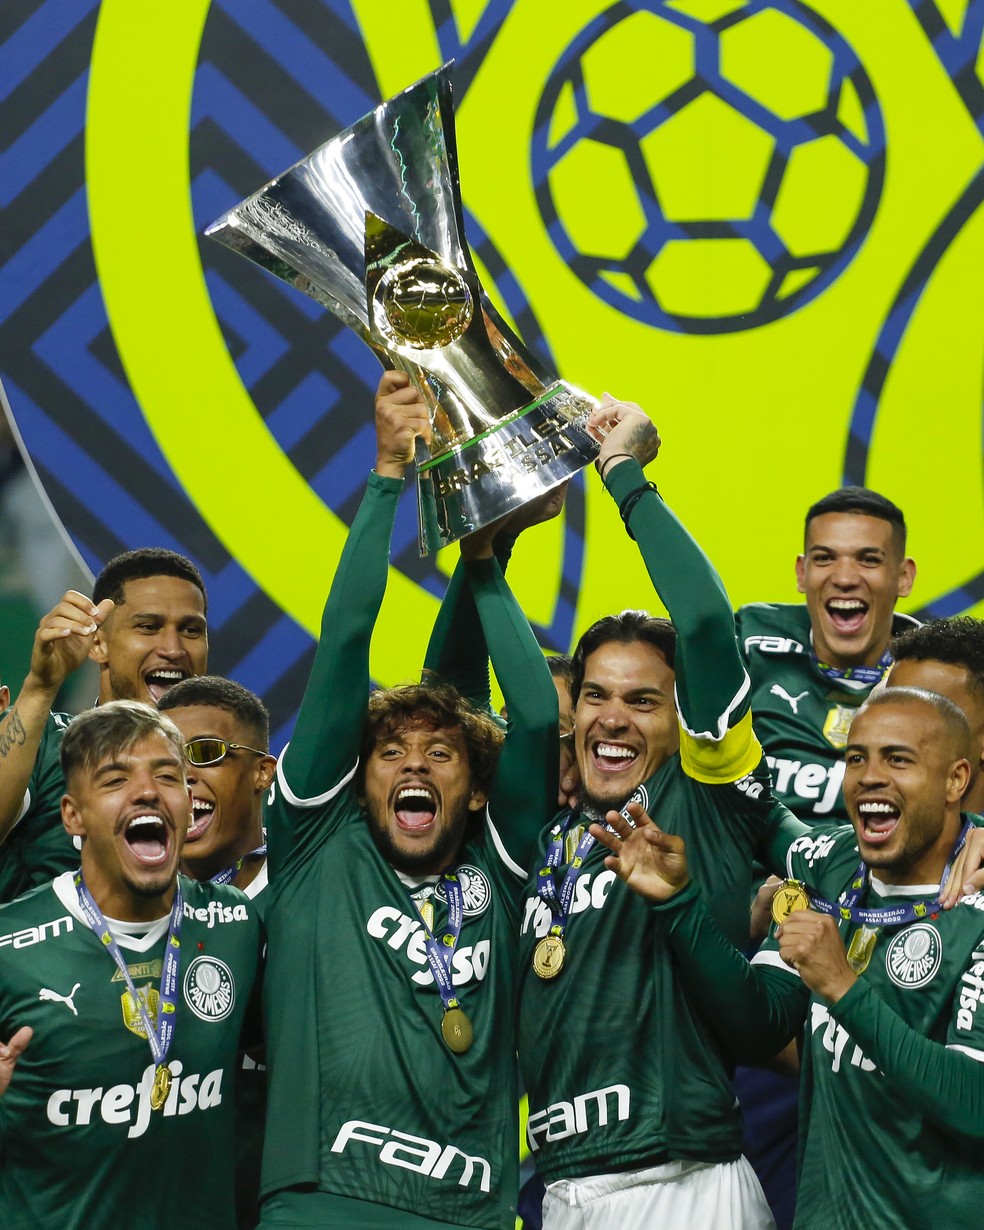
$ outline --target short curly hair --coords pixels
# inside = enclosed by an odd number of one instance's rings
[[[380,740],[410,726],[461,731],[466,745],[473,787],[486,793],[491,785],[505,733],[491,715],[477,709],[455,689],[448,685],[408,684],[371,692],[362,733],[357,784],[360,792],[364,785],[365,766],[374,748]]]
[[[984,699],[984,621],[965,616],[946,619],[936,619],[906,631],[893,639],[890,648],[894,661],[936,661],[949,665],[966,668],[968,677],[967,690],[978,699]]]

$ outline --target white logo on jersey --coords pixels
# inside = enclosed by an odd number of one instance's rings
[[[153,1085],[156,1065],[151,1063],[144,1071],[137,1085],[120,1084],[108,1088],[56,1090],[49,1098],[46,1107],[48,1121],[56,1127],[88,1126],[98,1119],[109,1125],[128,1124],[127,1137],[134,1138],[143,1135],[151,1119],[150,1093]],[[221,1105],[222,1068],[204,1075],[192,1074],[182,1077],[183,1065],[180,1060],[169,1060],[173,1081],[162,1113],[164,1117],[188,1114],[195,1110],[206,1110]],[[134,1120],[134,1102],[137,1115]]]
[[[491,902],[491,886],[486,876],[480,869],[470,865],[463,865],[455,869],[462,890],[464,915],[469,918],[482,914]],[[446,903],[446,891],[443,881],[437,881],[434,894],[440,900]]]
[[[470,1156],[451,1144],[442,1147],[439,1143],[392,1128],[359,1120],[350,1120],[342,1125],[332,1146],[332,1153],[342,1153],[351,1142],[359,1142],[375,1146],[383,1145],[379,1152],[379,1160],[385,1164],[413,1171],[434,1179],[445,1179],[452,1165],[460,1159],[463,1168],[457,1181],[459,1186],[468,1187],[477,1168],[481,1174],[480,1189],[489,1193],[491,1185],[491,1167],[487,1160],[479,1156]]]
[[[912,989],[924,986],[934,977],[940,966],[942,958],[942,945],[938,932],[927,924],[915,924],[894,936],[886,952],[886,969],[892,981],[902,989]]]
[[[619,876],[614,872],[607,869],[595,874],[586,873],[580,876],[576,882],[570,912],[571,917],[590,908],[601,909],[605,904],[609,891]],[[553,914],[548,904],[537,896],[527,898],[521,932],[525,934],[532,929],[535,935],[540,939],[547,934],[554,922]]]
[[[434,983],[434,979],[427,962],[426,935],[420,918],[410,918],[396,907],[384,906],[373,912],[366,925],[367,933],[377,939],[386,941],[395,951],[405,947],[408,958],[422,968],[412,975],[412,981],[423,986]],[[491,949],[490,940],[482,939],[473,946],[460,946],[456,948],[451,964],[452,984],[458,986],[485,979]]]
[[[832,1018],[827,1007],[814,1002],[811,1006],[811,1030],[813,1034],[826,1027],[821,1040],[822,1045],[832,1056],[831,1070],[835,1073],[839,1071],[846,1046],[851,1040],[847,1031]],[[865,1057],[860,1047],[855,1044],[849,1060],[851,1066],[858,1067],[865,1071],[874,1071],[877,1065]]]
[[[39,1000],[43,1001],[60,1002],[66,1005],[74,1015],[78,1016],[78,1012],[73,1001],[76,993],[82,984],[76,983],[69,994],[65,996],[47,988],[41,988],[39,991]]]
[[[75,928],[71,916],[66,915],[62,917],[43,924],[39,927],[30,927],[0,936],[0,947],[11,945],[17,949],[40,943],[50,938],[56,938],[60,935],[63,924],[67,935]]]
[[[746,653],[752,647],[757,646],[760,651],[766,653],[796,653],[800,654],[804,652],[804,648],[802,644],[792,639],[778,636],[758,635],[753,635],[745,638],[744,643]]]
[[[184,997],[191,1010],[202,1020],[216,1022],[227,1018],[234,1007],[236,999],[234,978],[230,969],[224,962],[214,957],[204,955],[195,958],[187,968],[184,979]]]
[[[956,1026],[957,1030],[970,1031],[974,1025],[978,1006],[984,999],[984,950],[978,949],[973,953],[973,965],[962,975],[959,987],[959,1003]]]
[[[750,799],[754,800],[761,797],[765,788],[764,783],[756,779],[753,774],[749,774],[734,783],[735,788],[746,795]]]
[[[775,696],[788,702],[794,714],[798,715],[798,703],[801,699],[809,694],[808,691],[803,691],[795,697],[791,696],[787,691],[778,684],[773,684],[770,690],[770,694]]]
[[[791,793],[801,799],[814,802],[812,813],[820,815],[830,812],[836,803],[844,777],[845,765],[844,761],[837,761],[828,768],[819,764],[807,763],[769,755],[766,760],[773,772],[773,778],[776,795]]]
[[[606,1126],[609,1122],[609,1097],[615,1097],[616,1122],[629,1119],[631,1097],[629,1087],[622,1083],[576,1096],[571,1102],[561,1101],[529,1115],[527,1127],[527,1138],[530,1149],[534,1152],[541,1148],[537,1136],[542,1135],[545,1142],[561,1140],[576,1134],[586,1133],[594,1126]],[[594,1107],[593,1124],[589,1119],[589,1110]]]
[[[212,929],[216,924],[244,921],[248,921],[248,913],[246,904],[240,903],[232,907],[214,899],[209,901],[207,907],[193,907],[188,902],[184,902],[184,917],[192,919],[207,924],[208,929]]]

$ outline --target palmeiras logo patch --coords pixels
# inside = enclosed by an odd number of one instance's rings
[[[925,924],[915,924],[896,935],[891,942],[886,952],[886,969],[892,981],[902,989],[914,989],[926,985],[938,972],[942,957],[942,946],[939,934],[932,926]]]
[[[481,915],[487,909],[491,899],[491,887],[485,873],[471,865],[462,865],[455,870],[462,889],[464,916],[471,917]],[[446,904],[446,893],[443,883],[439,881],[435,887],[435,896]]]
[[[186,1003],[199,1018],[205,1021],[221,1021],[230,1014],[235,1004],[235,985],[231,970],[224,962],[214,957],[202,955],[193,960],[186,970],[183,989]]]

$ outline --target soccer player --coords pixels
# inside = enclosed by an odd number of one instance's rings
[[[984,813],[984,621],[968,617],[932,620],[893,639],[891,650],[894,663],[885,686],[918,687],[944,695],[960,708],[968,722],[971,734],[971,781],[962,803],[964,810],[978,814]]]
[[[238,891],[177,876],[190,811],[182,737],[171,722],[148,705],[121,700],[85,712],[70,724],[60,747],[66,787],[62,811],[65,828],[82,840],[81,866],[0,909],[0,1038],[23,1042],[25,1027],[33,1031],[0,1102],[0,1226],[28,1230],[116,1230],[124,1224],[159,1230],[190,1222],[232,1230],[233,1214],[233,1085],[238,1043],[257,976],[262,934],[254,908]]]
[[[523,871],[556,795],[556,694],[539,648],[492,558],[490,530],[462,540],[463,566],[509,709],[510,728],[500,759],[501,727],[450,688],[412,685],[376,691],[367,705],[370,639],[386,583],[390,537],[404,472],[413,461],[415,437],[431,434],[426,410],[404,373],[385,373],[376,400],[377,461],[331,585],[316,655],[291,742],[281,757],[267,813],[270,864],[267,1011],[269,1102],[263,1170],[262,1226],[311,1225],[401,1230],[439,1226],[511,1230],[515,1220],[518,1134],[513,1016],[518,913]]]
[[[635,833],[618,817],[607,817],[615,833],[598,830],[598,837],[612,852],[607,865],[648,902],[694,1000],[729,1049],[749,1060],[768,1056],[802,1024],[807,1029],[803,1079],[804,1123],[796,1230],[866,1230],[875,1225],[970,1224],[984,1199],[980,1150],[984,1132],[984,975],[984,895],[966,897],[950,912],[939,909],[940,892],[968,826],[960,804],[970,776],[967,720],[952,702],[934,693],[897,686],[871,698],[852,722],[846,754],[845,796],[852,824],[830,833],[803,836],[789,851],[789,875],[809,884],[809,903],[798,883],[779,891],[790,912],[749,967],[716,927],[682,841],[662,832],[637,808]]]
[[[174,722],[183,736],[188,784],[191,792],[192,822],[185,839],[180,869],[193,880],[232,885],[250,897],[262,917],[267,879],[265,835],[263,829],[263,803],[277,763],[269,753],[269,717],[262,700],[237,682],[213,675],[180,680],[162,696],[158,707]],[[266,1070],[250,1053],[242,1053],[236,1079],[236,1211],[239,1230],[253,1230],[259,1219],[259,1183],[266,1101]]]
[[[731,607],[716,573],[642,472],[660,445],[653,423],[636,407],[605,400],[591,422],[604,437],[597,466],[674,622],[632,610],[600,620],[583,635],[573,656],[574,739],[582,793],[581,808],[563,813],[550,828],[526,887],[520,953],[520,1062],[529,1096],[528,1144],[547,1186],[543,1225],[550,1230],[572,1227],[706,1226],[721,1230],[772,1225],[757,1179],[740,1156],[740,1126],[727,1069],[717,1042],[680,988],[672,960],[649,907],[603,866],[606,851],[588,838],[588,823],[638,798],[672,831],[685,835],[710,889],[711,909],[734,944],[746,938],[752,856],[766,838],[771,806],[767,770],[750,721],[747,678],[736,645]]]
[[[207,663],[206,597],[203,580],[193,563],[171,551],[148,549],[121,554],[110,561],[97,578],[92,600],[72,590],[41,621],[35,636],[30,669],[15,703],[0,722],[0,902],[8,901],[77,863],[77,854],[62,828],[59,805],[65,787],[59,764],[59,744],[70,716],[50,711],[65,678],[89,656],[100,666],[99,704],[115,699],[134,699],[156,704],[168,687],[183,678],[204,673]]]
[[[751,702],[756,731],[771,767],[775,796],[808,823],[844,821],[841,787],[844,769],[842,753],[853,714],[883,676],[891,660],[888,648],[892,635],[915,625],[909,617],[893,613],[896,600],[911,593],[916,565],[906,554],[906,529],[903,514],[890,500],[866,488],[850,487],[833,492],[810,507],[806,515],[804,552],[796,561],[797,586],[806,599],[804,606],[760,603],[741,607],[736,616],[737,631],[752,684]]]

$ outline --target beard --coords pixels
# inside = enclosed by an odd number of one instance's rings
[[[469,812],[464,809],[453,822],[443,827],[426,846],[406,850],[398,845],[390,829],[367,812],[366,817],[372,840],[385,861],[396,870],[415,877],[430,874],[437,874],[448,869],[455,860],[468,828]]]

